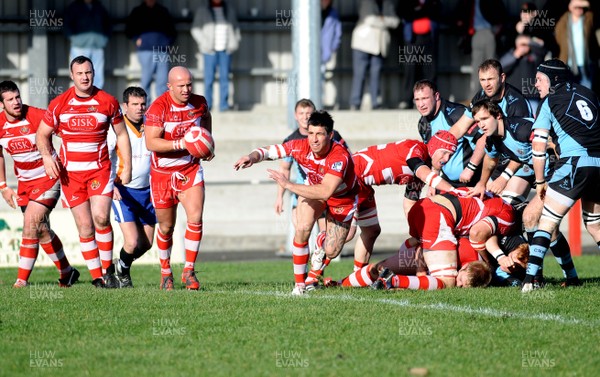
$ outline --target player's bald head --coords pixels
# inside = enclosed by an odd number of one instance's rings
[[[175,81],[179,81],[183,80],[187,81],[191,81],[192,77],[191,72],[185,67],[181,66],[177,66],[172,68],[169,72],[168,77],[168,82],[170,83],[174,83]]]

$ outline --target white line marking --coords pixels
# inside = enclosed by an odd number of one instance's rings
[[[380,303],[404,307],[428,310],[443,311],[448,311],[467,314],[514,319],[536,320],[561,323],[561,324],[580,325],[595,327],[599,326],[600,322],[562,316],[557,314],[538,313],[513,312],[481,307],[475,308],[468,306],[464,306],[450,305],[445,303],[421,304],[412,303],[406,299],[400,300],[386,299],[372,299],[361,297],[357,297],[346,294],[338,295],[311,295],[310,293],[300,297],[303,299],[313,299],[362,302]],[[262,296],[269,296],[291,298],[297,298],[297,296],[291,296],[291,294],[279,291],[257,291],[236,290],[232,291],[213,291],[211,292],[222,294],[242,294]]]

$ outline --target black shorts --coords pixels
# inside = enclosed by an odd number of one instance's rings
[[[600,191],[598,188],[598,182],[600,182],[600,158],[596,157],[582,156],[576,156],[574,157],[568,157],[560,158],[556,163],[552,177],[548,184],[551,191],[547,194],[552,195],[559,194],[574,201],[581,199],[593,202],[600,202]]]

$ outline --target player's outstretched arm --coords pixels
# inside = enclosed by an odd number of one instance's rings
[[[422,165],[415,171],[415,176],[425,183],[429,186],[435,189],[447,192],[453,192],[454,188],[453,186],[441,177],[428,166],[426,165]]]
[[[57,160],[53,156],[52,151],[54,150],[51,141],[53,130],[52,126],[47,125],[42,119],[36,133],[36,145],[43,159],[44,168],[46,173],[51,179],[55,179],[59,178],[61,168]]]
[[[481,175],[480,179],[475,186],[468,190],[467,197],[471,197],[476,196],[483,200],[483,196],[484,198],[487,183],[491,176],[497,164],[498,158],[494,158],[486,154],[484,158]]]

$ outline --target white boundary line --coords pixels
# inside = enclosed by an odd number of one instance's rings
[[[600,322],[596,321],[589,321],[582,319],[565,317],[557,314],[513,312],[482,307],[474,308],[470,306],[465,306],[451,305],[439,302],[430,304],[420,304],[412,303],[405,299],[399,300],[395,300],[387,298],[377,299],[373,299],[361,297],[357,297],[346,294],[340,295],[317,295],[305,294],[303,297],[291,296],[291,294],[278,291],[256,291],[234,290],[232,291],[213,291],[210,293],[225,294],[241,294],[261,296],[323,300],[364,302],[369,303],[380,303],[410,308],[427,310],[442,311],[501,318],[516,319],[537,320],[570,325],[578,325],[594,327],[600,326]]]

